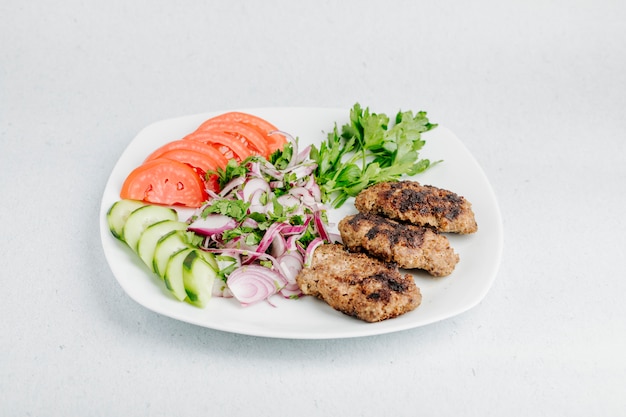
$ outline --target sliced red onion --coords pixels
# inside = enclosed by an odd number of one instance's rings
[[[275,168],[275,167],[268,162],[267,162],[260,164],[260,170],[261,172],[266,174],[272,178],[279,180],[283,180],[284,174],[280,171]]]
[[[248,209],[248,213],[259,213],[264,214],[268,213],[269,207],[268,205],[256,204],[251,204]]]
[[[260,188],[258,189],[249,189],[247,193],[244,187],[244,193],[243,197],[244,201],[248,201],[250,204],[248,211],[250,213],[254,213],[253,212],[265,214],[267,213],[267,205],[262,203],[263,195],[269,194],[269,186],[266,182],[267,189]],[[252,194],[248,194],[249,191]]]
[[[256,203],[252,201],[253,195],[256,200],[259,200],[262,194],[270,191],[269,183],[262,178],[252,178],[247,181],[243,188],[243,200],[246,202]]]
[[[307,208],[311,209],[312,211],[319,210],[319,202],[314,198],[312,193],[308,189],[303,186],[295,187],[289,190],[289,194],[299,199],[301,203],[307,206]]]
[[[292,168],[289,172],[295,174],[297,179],[301,179],[308,176],[312,174],[316,167],[316,165],[314,164],[300,164],[302,165],[297,165]]]
[[[278,257],[282,255],[286,250],[287,244],[284,237],[283,238],[282,234],[278,234],[272,241],[270,247],[270,254],[275,257]]]
[[[261,169],[261,164],[258,162],[251,162],[249,165],[249,172],[251,176],[256,177],[262,178],[263,176]]]
[[[268,184],[267,190],[261,189],[256,190],[248,197],[249,199],[248,201],[253,205],[262,205],[261,201],[263,200],[263,195],[269,193],[269,186]],[[244,193],[244,198],[246,198],[245,194]]]
[[[313,257],[314,252],[316,248],[323,244],[324,244],[324,240],[321,238],[317,238],[312,241],[311,241],[307,247],[304,259],[304,262],[303,267],[310,267],[312,263]]]
[[[282,205],[283,207],[288,208],[297,207],[301,205],[301,200],[296,197],[292,195],[288,194],[285,194],[277,198],[278,203]]]
[[[256,265],[248,265],[237,269],[230,274],[227,280],[228,286],[233,295],[244,307],[260,301],[267,299],[282,289],[287,283],[281,275],[265,267]]]
[[[246,256],[249,258],[241,262],[243,266],[261,266],[257,264],[247,264],[248,259],[252,258],[255,260],[266,260],[270,262],[273,266],[271,270],[280,275],[285,282],[289,282],[286,277],[290,274],[280,263],[277,258],[269,254],[234,248],[229,248],[225,250],[221,249],[215,249],[216,252],[226,252],[230,254],[237,254],[241,256]]]
[[[317,204],[321,206],[322,205],[321,200],[321,190],[319,186],[315,180],[315,176],[310,176],[310,177],[307,181],[307,182],[304,186],[311,194],[314,199],[317,203]]]
[[[326,241],[330,241],[328,233],[321,217],[321,213],[320,211],[316,211],[315,213],[314,211],[314,223],[317,231],[321,238]]]
[[[286,223],[273,223],[266,231],[263,237],[259,243],[256,249],[256,253],[265,253],[269,248],[272,242],[283,227],[290,226]],[[251,255],[249,262],[254,260]]]
[[[281,233],[282,234],[287,236],[297,234],[295,235],[300,235],[305,232],[307,228],[307,224],[302,224],[304,225],[289,225],[282,228]]]
[[[294,284],[288,283],[285,287],[280,290],[280,293],[283,297],[288,298],[298,298],[302,296],[303,294],[301,290],[297,284],[295,282]]]
[[[242,177],[237,177],[233,179],[228,183],[224,186],[224,187],[220,192],[220,196],[224,196],[228,195],[231,191],[241,185],[246,181],[246,177],[240,176]]]
[[[299,164],[303,162],[308,159],[310,152],[311,148],[311,144],[299,152],[295,158],[295,164]]]
[[[296,235],[291,235],[293,236],[288,237],[286,241],[286,250],[289,251],[295,251],[299,250],[298,240],[300,239],[300,236]]]
[[[220,195],[212,190],[207,188],[206,191],[208,196],[208,200],[217,199],[215,198],[220,198]]]
[[[241,226],[245,227],[256,228],[258,227],[258,222],[251,218],[247,217],[246,220],[245,218],[241,224]]]
[[[299,252],[295,251],[291,251],[285,253],[277,259],[281,266],[283,270],[287,273],[286,278],[289,283],[296,283],[296,277],[302,269],[304,260],[302,256]]]
[[[310,197],[311,193],[306,187],[302,186],[297,186],[299,187],[294,187],[289,190],[289,194],[295,197],[301,198]]]
[[[210,214],[204,218],[200,217],[196,218],[188,227],[189,230],[203,236],[211,236],[223,233],[225,231],[237,227],[237,222],[229,216],[218,214]]]
[[[301,217],[306,215],[306,209],[307,209],[304,205],[300,204],[299,205],[293,206],[290,207],[289,214],[292,216],[297,216]]]

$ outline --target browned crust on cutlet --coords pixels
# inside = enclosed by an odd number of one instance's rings
[[[351,253],[341,244],[324,244],[315,249],[311,266],[305,268],[298,274],[296,281],[304,294],[314,296],[324,301],[336,310],[367,322],[377,322],[399,316],[417,308],[421,302],[421,293],[410,274],[401,274],[395,265],[383,262],[361,253]]]
[[[338,227],[344,244],[352,251],[363,251],[386,262],[395,262],[400,268],[415,269],[421,269],[436,277],[443,277],[451,274],[459,261],[459,257],[451,247],[448,239],[431,228],[400,223],[374,214],[359,213],[345,218],[340,221]]]
[[[464,234],[477,232],[477,223],[469,201],[453,192],[443,189],[428,185],[421,185],[415,181],[399,181],[378,183],[362,191],[355,199],[355,207],[361,212],[379,214],[389,218],[418,225],[435,227],[438,231]]]

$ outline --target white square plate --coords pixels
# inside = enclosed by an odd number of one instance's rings
[[[495,195],[482,169],[460,140],[449,130],[440,125],[422,136],[426,143],[419,156],[444,161],[413,178],[421,183],[447,189],[465,197],[472,203],[479,229],[477,233],[463,236],[447,235],[460,260],[454,272],[448,277],[433,278],[422,272],[413,273],[423,296],[422,303],[416,310],[396,318],[377,323],[366,323],[336,311],[320,300],[310,297],[292,300],[276,296],[271,299],[275,307],[263,302],[243,308],[235,299],[213,298],[205,309],[201,309],[176,300],[170,295],[161,279],[154,275],[128,247],[113,237],[106,222],[106,213],[113,203],[119,199],[119,192],[126,176],[154,150],[167,142],[181,138],[194,130],[205,120],[222,112],[214,112],[160,121],[145,128],[132,140],[115,165],[103,193],[100,214],[100,233],[105,256],[117,281],[132,299],[154,312],[203,327],[236,333],[266,337],[300,339],[323,339],[357,337],[383,334],[422,326],[455,316],[475,306],[484,298],[495,279],[500,262],[503,243],[502,221]],[[349,109],[301,108],[261,108],[257,109],[237,109],[265,118],[282,130],[298,138],[301,146],[321,143],[337,122],[339,127],[349,121]],[[352,199],[338,210],[330,210],[331,231],[336,233],[336,223],[343,217],[355,212]],[[188,214],[181,212],[181,220]],[[392,118],[395,113],[387,112]]]

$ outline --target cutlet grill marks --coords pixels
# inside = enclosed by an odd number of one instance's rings
[[[391,295],[391,291],[402,293],[406,291],[406,286],[399,282],[395,280],[387,274],[383,273],[379,273],[371,276],[370,278],[380,282],[384,286],[378,290],[368,295],[368,298],[378,300],[385,302],[389,301]]]
[[[343,243],[349,250],[356,252],[363,252],[387,262],[392,262],[402,268],[412,269],[416,268],[425,270],[433,276],[445,276],[450,274],[454,269],[460,258],[450,246],[448,239],[431,227],[425,226],[416,226],[389,219],[375,214],[359,213],[340,220],[338,226]]]
[[[421,215],[432,215],[443,216],[449,220],[453,220],[457,218],[461,212],[460,206],[463,202],[462,198],[454,193],[450,193],[429,185],[423,185],[421,189],[406,188],[403,182],[390,183],[389,189],[382,192],[384,200],[387,200],[400,211],[404,212],[417,209]]]
[[[391,248],[400,242],[409,247],[416,248],[421,247],[424,241],[424,235],[428,229],[422,228],[410,228],[390,227],[391,223],[386,219],[376,215],[371,215],[364,213],[358,213],[349,219],[348,223],[355,231],[359,228],[362,220],[366,220],[375,225],[368,230],[365,236],[368,240],[372,240],[383,235],[388,241]]]
[[[354,286],[361,286],[363,289],[363,294],[368,299],[377,302],[387,303],[391,300],[392,292],[395,292],[401,294],[407,292],[407,286],[404,284],[394,279],[392,275],[384,271],[380,272],[364,278],[360,276],[358,280],[353,279],[349,281],[349,285]],[[377,285],[370,285],[370,283],[376,283],[374,282],[380,283]],[[369,293],[366,289],[375,289]]]
[[[343,245],[333,244],[324,244],[315,249],[311,266],[305,267],[298,275],[296,280],[304,294],[315,296],[323,300],[335,309],[368,322],[375,322],[395,317],[415,309],[421,302],[421,293],[410,274],[401,274],[396,265],[392,263],[386,263],[363,254],[349,252]]]
[[[469,201],[454,192],[428,185],[422,185],[414,181],[399,181],[378,183],[360,192],[355,199],[355,206],[358,211],[373,214],[379,214],[392,219],[422,226],[430,226],[441,232],[447,232],[463,234],[473,233],[477,231],[477,224]]]

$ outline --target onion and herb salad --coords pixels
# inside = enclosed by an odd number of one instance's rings
[[[232,159],[224,170],[217,170],[221,192],[217,193],[211,192],[207,203],[190,218],[188,230],[203,237],[200,247],[207,252],[215,254],[218,266],[218,277],[222,283],[214,288],[214,296],[234,296],[242,305],[249,305],[278,293],[288,298],[298,298],[301,294],[295,279],[318,245],[332,240],[326,228],[326,209],[321,200],[321,191],[315,180],[314,173],[316,164],[309,159],[310,146],[298,152],[297,141],[292,139],[283,149],[273,153],[269,160],[253,155],[239,164]]]
[[[106,214],[111,233],[130,247],[153,272],[160,277],[175,298],[203,308],[212,296],[233,297],[245,306],[279,295],[288,298],[299,298],[302,294],[296,282],[297,274],[311,262],[313,253],[320,244],[340,241],[340,236],[328,233],[327,204],[336,209],[365,188],[379,182],[396,180],[405,175],[415,175],[433,166],[428,159],[420,159],[419,151],[425,143],[420,134],[438,126],[429,122],[425,112],[398,112],[393,122],[384,114],[373,113],[356,103],[350,111],[350,121],[339,129],[336,125],[319,146],[310,145],[300,150],[296,139],[257,116],[238,112],[229,112],[205,121],[197,130],[181,139],[170,142],[155,151],[127,177],[120,193],[121,200],[114,204]],[[193,214],[185,221],[179,220],[175,205],[195,208]]]

